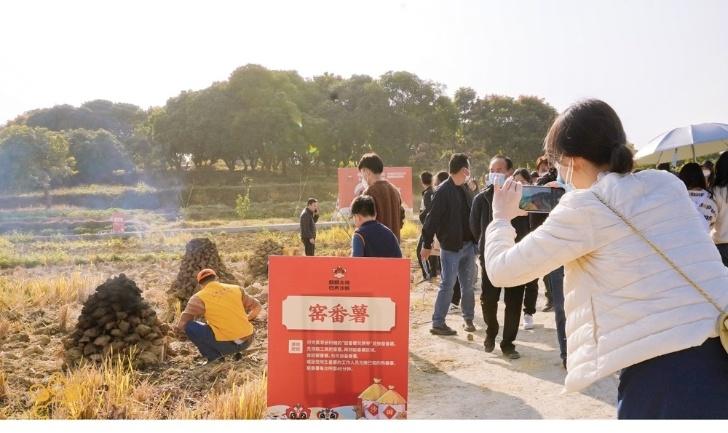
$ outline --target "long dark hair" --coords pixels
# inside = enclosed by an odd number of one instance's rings
[[[713,188],[718,187],[728,187],[728,152],[724,151],[720,156],[715,164],[715,171],[714,169],[715,179],[713,184]]]
[[[608,166],[609,172],[628,173],[633,169],[633,156],[631,150],[626,146],[627,142],[626,137],[621,121],[615,111],[605,102],[595,99],[587,99],[574,104],[557,117],[547,134],[544,146],[546,152],[550,157],[558,159],[564,156],[581,157],[598,166]]]
[[[694,162],[684,164],[680,170],[678,176],[685,184],[688,190],[696,188],[707,190],[706,180],[700,165]]]
[[[532,179],[531,175],[526,168],[518,168],[513,174],[513,176],[520,175],[524,180],[530,184],[532,183]]]

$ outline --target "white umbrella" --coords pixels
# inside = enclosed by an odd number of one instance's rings
[[[728,149],[728,124],[716,123],[702,123],[674,129],[659,135],[645,145],[640,147],[634,157],[635,162],[640,165],[681,160],[693,159],[697,157],[721,152]]]

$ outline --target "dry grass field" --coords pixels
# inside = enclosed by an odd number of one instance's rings
[[[166,335],[166,349],[158,365],[136,368],[135,352],[112,354],[99,363],[85,362],[73,367],[64,364],[64,339],[73,331],[85,300],[108,278],[123,273],[136,282],[146,300],[166,324],[173,324],[179,316],[182,305],[169,302],[166,292],[176,277],[186,244],[193,236],[185,233],[171,236],[153,235],[126,239],[68,240],[61,237],[38,239],[18,234],[0,237],[0,384],[0,419],[254,419],[263,417],[266,405],[266,378],[267,338],[265,313],[256,323],[256,341],[240,361],[229,360],[213,366],[198,367],[199,356],[195,347],[189,342]],[[255,245],[263,239],[273,238],[285,247],[286,254],[300,254],[298,233],[255,233],[210,235],[228,269],[245,285],[247,290],[267,307],[267,283],[264,278],[254,278],[247,272],[246,263],[255,252]],[[346,256],[350,254],[350,228],[335,228],[320,231],[317,254]],[[413,255],[419,227],[408,222],[404,232],[406,254]]]

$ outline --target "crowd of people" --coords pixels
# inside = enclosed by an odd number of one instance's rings
[[[419,218],[424,227],[418,243],[417,254],[424,279],[429,280],[440,273],[440,289],[436,303],[431,332],[437,335],[454,335],[458,332],[447,325],[444,318],[447,313],[462,312],[465,332],[476,331],[473,321],[474,311],[474,293],[471,289],[477,279],[477,269],[473,269],[476,257],[480,268],[481,282],[480,304],[486,327],[485,352],[493,352],[500,327],[497,314],[502,288],[494,286],[488,277],[483,260],[485,230],[492,219],[493,182],[489,178],[485,180],[485,188],[479,192],[477,181],[470,176],[467,155],[460,154],[452,156],[449,171],[440,171],[434,176],[427,170],[420,175],[423,191]],[[505,309],[502,338],[500,344],[503,354],[510,359],[517,359],[521,356],[514,346],[523,313],[523,330],[533,329],[538,295],[538,279],[503,290]],[[558,187],[557,176],[544,156],[536,161],[537,172],[532,173],[523,167],[516,170],[510,157],[499,155],[492,158],[489,165],[489,174],[499,174],[506,178],[512,178],[523,184],[552,185]],[[566,363],[565,316],[563,306],[563,269],[559,268],[543,277],[547,300],[544,312],[555,311],[560,352],[564,368]],[[532,214],[517,217],[512,222],[517,234],[516,241],[520,240],[546,220],[547,214]],[[461,290],[461,281],[470,284],[465,290]],[[444,187],[439,197],[435,202],[435,193]],[[453,251],[461,254],[455,258],[451,255]],[[444,247],[438,240],[442,238],[446,243]]]
[[[454,336],[458,332],[447,324],[448,313],[461,312],[464,332],[475,332],[475,286],[480,274],[480,303],[485,326],[484,352],[494,352],[500,325],[497,315],[501,294],[505,304],[500,350],[511,361],[521,357],[515,346],[523,312],[522,328],[533,329],[540,278],[546,287],[546,312],[554,311],[560,357],[567,372],[565,386],[568,391],[580,391],[603,377],[619,372],[618,418],[728,418],[728,193],[728,152],[722,154],[716,164],[687,163],[675,174],[660,170],[635,170],[620,119],[611,107],[600,100],[586,100],[571,106],[555,120],[544,141],[545,155],[537,159],[535,172],[515,167],[511,159],[501,154],[492,158],[482,190],[471,174],[469,157],[461,152],[451,156],[447,171],[421,173],[422,201],[419,216],[422,228],[416,251],[424,279],[440,278],[433,310],[431,335]],[[240,288],[219,283],[212,270],[204,270],[198,277],[203,289],[191,299],[176,329],[189,337],[209,360],[245,349],[251,342],[253,330],[251,323],[261,307]],[[353,257],[402,257],[399,234],[404,223],[404,208],[397,188],[381,176],[385,165],[379,156],[371,152],[362,157],[357,168],[367,185],[353,201],[350,209],[356,229],[352,238]],[[551,213],[529,213],[519,208],[523,186],[532,184],[562,189],[566,192]],[[319,203],[312,197],[301,214],[301,238],[307,255],[314,255]],[[204,315],[210,325],[202,328],[191,319]]]

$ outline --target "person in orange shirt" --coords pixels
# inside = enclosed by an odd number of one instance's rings
[[[197,281],[202,286],[201,290],[191,297],[175,328],[178,334],[184,333],[206,359],[208,363],[219,359],[229,354],[237,353],[249,347],[253,343],[254,328],[251,322],[258,316],[262,309],[261,304],[255,299],[246,294],[241,287],[219,282],[215,271],[211,269],[202,269],[197,276]],[[193,320],[199,317],[204,317],[206,324]]]

